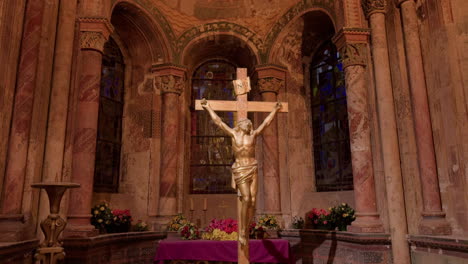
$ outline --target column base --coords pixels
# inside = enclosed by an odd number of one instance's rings
[[[423,212],[423,217],[419,225],[419,233],[425,235],[451,235],[452,233],[452,229],[445,217],[445,213],[441,212],[433,213],[427,213]]]
[[[84,237],[93,237],[99,235],[99,230],[97,230],[94,226],[90,225],[70,225],[66,227],[66,228],[63,232],[63,236],[64,238],[77,237],[83,238]]]
[[[25,233],[26,232],[25,227],[26,229],[24,215],[20,214],[16,214],[14,215],[0,215],[0,242],[15,242],[25,240],[27,237]]]
[[[347,231],[354,233],[384,233],[384,228],[379,218],[379,214],[375,213],[376,214],[365,214],[365,215],[357,213],[356,215],[356,219],[352,224],[347,227]]]

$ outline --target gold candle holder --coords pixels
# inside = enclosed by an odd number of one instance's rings
[[[79,188],[81,184],[64,182],[46,182],[44,183],[37,183],[30,185],[34,188],[44,189],[48,195],[50,207],[50,213],[46,219],[42,221],[40,225],[45,237],[36,251],[35,258],[38,261],[44,264],[55,264],[59,260],[63,260],[65,257],[65,253],[61,242],[58,238],[61,233],[65,228],[66,222],[59,214],[61,200],[66,190],[70,188]]]

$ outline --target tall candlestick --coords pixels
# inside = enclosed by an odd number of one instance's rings
[[[190,210],[193,211],[194,209],[194,205],[193,198],[190,198]]]
[[[203,210],[205,210],[206,212],[207,208],[207,198],[204,198],[204,205]]]

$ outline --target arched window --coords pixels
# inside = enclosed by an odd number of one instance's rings
[[[346,94],[343,67],[340,56],[332,42],[328,41],[316,53],[312,62],[311,69],[311,92],[313,123],[313,141],[316,183],[317,191],[330,191],[353,190],[353,183],[347,109]]]
[[[235,193],[231,186],[231,166],[234,161],[231,146],[231,138],[215,125],[209,116],[205,111],[192,111],[191,116],[191,152],[190,175],[190,193],[195,194],[206,194]],[[192,79],[192,100],[205,98],[211,100],[236,100],[231,81],[235,79],[236,69],[234,65],[225,61],[214,60],[205,63],[198,68],[195,72]],[[236,118],[236,114],[232,112],[216,112],[229,127],[234,127]]]
[[[100,90],[98,126],[95,167],[94,182],[94,191],[99,192],[118,192],[118,188],[120,168],[120,159],[122,140],[122,122],[124,99],[124,64],[122,54],[116,42],[111,37],[105,45],[102,60],[102,70]]]

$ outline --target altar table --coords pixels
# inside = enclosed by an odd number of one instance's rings
[[[213,261],[218,262],[237,262],[237,241],[222,241],[200,240],[162,240],[159,244],[154,260],[154,264],[162,264],[167,260],[171,261],[174,260]],[[250,252],[250,262],[255,263],[282,263],[293,264],[294,260],[291,251],[289,241],[282,239],[265,239],[261,240],[249,240]]]

